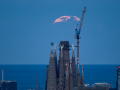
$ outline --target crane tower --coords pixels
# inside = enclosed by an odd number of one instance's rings
[[[81,30],[83,20],[85,11],[86,11],[86,7],[85,6],[82,14],[82,16],[80,24],[79,29],[78,31],[76,26],[75,28],[76,34],[75,38],[77,39],[77,63],[78,61],[77,66],[77,86],[81,85],[80,84],[80,75],[79,62],[79,39],[82,37],[79,37]]]

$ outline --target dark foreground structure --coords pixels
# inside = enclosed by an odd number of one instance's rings
[[[0,90],[17,90],[17,82],[15,81],[0,81]]]

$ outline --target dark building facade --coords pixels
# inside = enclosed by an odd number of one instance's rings
[[[117,79],[116,86],[117,90],[120,90],[120,66],[118,66],[117,69]]]
[[[15,81],[1,81],[1,90],[17,90],[17,82]]]

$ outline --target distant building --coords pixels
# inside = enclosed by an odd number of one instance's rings
[[[0,81],[0,83],[1,89],[0,90],[13,90],[17,90],[17,82],[15,81]]]
[[[12,81],[4,80],[4,69],[2,69],[2,80],[0,82],[0,90],[17,90],[17,82],[16,81]]]
[[[106,87],[74,87],[73,90],[110,90]]]
[[[116,86],[117,90],[120,90],[120,66],[118,66],[117,69],[117,79]]]
[[[85,87],[89,87],[89,84],[84,84]]]
[[[96,83],[91,86],[96,87],[107,87],[108,89],[112,88],[112,85],[108,83]]]

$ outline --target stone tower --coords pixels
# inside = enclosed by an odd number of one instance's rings
[[[70,90],[73,90],[73,77],[72,72],[71,61],[71,57],[70,60],[70,74],[69,72],[70,78],[70,83],[69,81],[70,85]]]
[[[64,64],[68,63],[69,65],[69,49],[70,51],[69,46],[69,41],[60,41],[60,45],[58,46],[62,46],[63,45],[64,46],[62,51],[63,53],[63,75],[64,73],[63,77],[64,81],[63,83],[65,83],[66,73],[66,65]],[[60,64],[60,58],[59,60],[59,66]],[[68,68],[68,74],[69,72],[69,66]],[[59,71],[59,76],[60,74],[60,70]],[[60,51],[61,53],[61,49],[59,49]],[[65,86],[66,85],[62,86],[65,87]],[[60,69],[60,65],[59,68]]]
[[[54,57],[53,51],[51,51],[50,59],[49,64],[48,76],[47,81],[47,90],[57,90],[57,80],[56,74],[56,70],[55,66],[56,68]]]
[[[64,47],[63,47],[63,64],[64,64],[64,74],[66,74],[66,71],[65,71],[66,70],[66,66],[65,65],[66,63],[69,63],[69,50],[71,50],[69,49],[69,41],[60,41],[60,45],[64,45]],[[69,69],[69,68],[68,68]],[[68,70],[69,71],[69,70]]]
[[[58,90],[62,90],[64,87],[64,70],[63,57],[63,49],[64,45],[60,45],[60,49],[59,62],[59,72],[58,85]]]
[[[73,50],[72,57],[72,69],[73,81],[73,87],[76,87],[76,71],[75,58],[74,49],[74,45],[72,45]]]
[[[68,68],[68,64],[66,64],[66,75],[65,86],[65,90],[69,90],[69,77]]]
[[[81,82],[80,79],[80,73],[79,62],[79,58],[77,58],[77,83],[76,80],[76,73],[75,58],[74,49],[74,45],[72,45],[73,50],[72,54],[72,58],[73,59],[69,60],[70,56],[69,58],[69,50],[70,50],[69,48],[70,44],[69,46],[69,41],[60,41],[60,49],[59,49],[60,51],[58,63],[58,67],[57,64],[57,59],[56,48],[57,44],[54,48],[55,48],[55,52],[53,55],[53,49],[51,52],[49,64],[49,69],[47,66],[47,70],[46,85],[45,90],[72,90],[74,89],[72,88],[77,86],[78,87],[79,85],[84,83],[83,77],[84,79],[84,74],[82,73],[81,81],[82,80]],[[52,43],[51,45],[53,45]]]
[[[81,85],[84,86],[84,78],[83,67],[84,64],[82,64],[82,70],[81,81]]]

